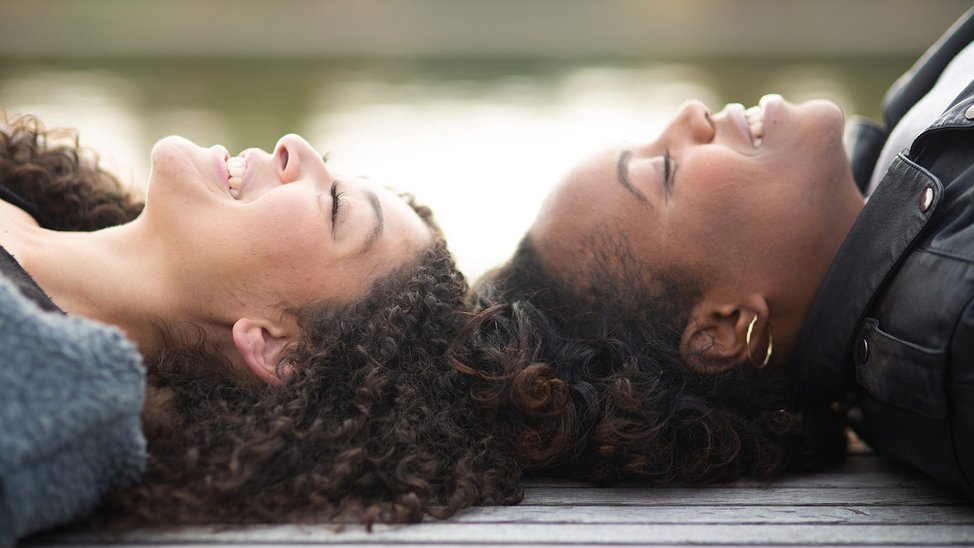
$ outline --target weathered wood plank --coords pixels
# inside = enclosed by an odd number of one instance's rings
[[[688,488],[594,488],[569,488],[548,487],[526,489],[524,504],[535,505],[571,506],[579,505],[642,506],[684,505],[699,506],[744,505],[776,506],[781,505],[819,505],[824,506],[847,505],[898,505],[921,506],[933,505],[968,506],[970,501],[958,494],[934,487],[846,488],[771,488],[739,489],[723,487]]]
[[[143,530],[112,538],[76,532],[32,539],[31,545],[80,547],[90,545],[172,546],[189,547],[294,545],[417,546],[449,545],[478,546],[574,546],[596,544],[604,546],[698,544],[734,545],[775,544],[787,545],[870,544],[949,545],[974,543],[974,506],[969,499],[932,483],[922,474],[869,453],[853,454],[842,467],[822,473],[788,476],[769,484],[746,479],[733,484],[695,488],[628,485],[602,489],[582,483],[560,480],[533,479],[527,482],[525,502],[519,506],[474,508],[446,521],[394,527],[377,526],[371,534],[356,524],[339,533],[331,526],[259,526],[233,529],[208,527]]]
[[[140,532],[103,540],[107,543],[130,545],[146,545],[227,543],[253,545],[282,544],[312,544],[325,546],[340,544],[384,543],[427,545],[448,543],[525,544],[611,545],[704,543],[709,544],[850,544],[857,545],[900,544],[921,545],[974,543],[974,525],[734,525],[712,524],[672,525],[618,524],[612,525],[546,524],[466,524],[451,522],[442,522],[391,527],[378,525],[371,534],[357,528],[338,533],[318,527],[295,526],[254,527],[225,531],[208,528],[190,528],[166,531]],[[93,539],[79,539],[80,543],[91,543]]]
[[[707,487],[716,487],[746,489],[762,488],[831,488],[836,487],[853,488],[900,487],[938,487],[935,481],[920,474],[899,474],[881,471],[867,471],[852,473],[842,471],[786,476],[769,482],[747,479],[732,483],[711,485]],[[544,488],[548,487],[561,488],[572,487],[587,488],[595,485],[589,483],[554,479],[531,479],[524,484],[529,488]],[[644,488],[651,489],[670,488],[675,486],[649,486],[632,483],[615,485],[614,487]]]
[[[916,506],[717,506],[713,507],[685,506],[644,507],[636,506],[611,507],[601,506],[577,506],[561,507],[521,505],[510,507],[481,507],[471,509],[453,518],[455,523],[535,523],[650,524],[737,524],[754,523],[777,524],[924,524],[935,525],[958,524],[974,524],[974,507]]]

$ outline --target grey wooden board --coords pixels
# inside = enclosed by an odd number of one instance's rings
[[[974,507],[968,499],[935,484],[914,471],[870,454],[855,454],[839,469],[821,473],[789,476],[768,484],[751,480],[702,488],[625,486],[602,488],[569,481],[533,480],[527,483],[525,502],[518,506],[473,508],[446,521],[397,526],[376,526],[371,534],[355,524],[338,533],[331,525],[263,525],[238,528],[200,527],[143,530],[112,536],[83,533],[64,533],[33,538],[30,544],[73,547],[111,545],[165,547],[216,546],[462,546],[472,548],[479,546],[579,546],[690,545],[703,544],[729,546],[782,545],[800,546],[861,545],[974,545]]]
[[[469,543],[513,543],[610,544],[621,545],[647,543],[686,544],[712,543],[831,544],[842,543],[869,544],[925,544],[974,543],[974,523],[963,525],[918,525],[736,524],[614,524],[610,526],[583,524],[537,524],[513,523],[473,524],[446,522],[390,527],[376,527],[371,533],[358,529],[335,534],[323,528],[290,526],[260,527],[221,531],[198,529],[158,532],[150,536],[129,536],[117,540],[127,545],[170,543],[174,544],[199,543],[207,540],[225,543],[270,544],[293,543],[309,544],[356,543],[410,543],[414,544]]]

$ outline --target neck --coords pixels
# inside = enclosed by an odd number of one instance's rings
[[[769,281],[767,285],[770,289],[768,299],[774,323],[775,351],[781,361],[788,361],[796,345],[813,302],[833,260],[865,205],[864,199],[855,187],[850,174],[848,184],[843,187],[844,193],[836,196],[846,207],[834,213],[829,231],[820,234],[814,245],[801,249],[806,256],[818,259],[811,261],[802,261],[800,256],[781,261],[781,264],[800,265],[798,269],[776,277],[776,283]]]
[[[152,238],[139,218],[130,223],[93,232],[57,232],[38,228],[28,232],[18,260],[59,307],[69,314],[83,316],[120,327],[138,346],[144,356],[154,356],[159,350],[159,335],[155,327],[162,318],[178,317],[175,313],[177,294],[160,274],[166,272],[164,248]]]

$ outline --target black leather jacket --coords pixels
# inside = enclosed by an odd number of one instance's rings
[[[931,476],[974,497],[974,73],[969,84],[942,115],[893,161],[837,254],[815,298],[788,370],[815,395],[834,401],[853,398],[862,415],[853,425],[863,439],[880,453],[918,467]],[[972,9],[960,19],[888,93],[884,102],[885,128],[892,128],[912,106],[931,89],[940,73],[958,52],[974,40],[974,13]],[[886,169],[874,164],[889,132],[877,125],[861,125],[854,130],[850,156],[856,181],[863,189],[874,169]]]

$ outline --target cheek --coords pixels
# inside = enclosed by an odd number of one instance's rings
[[[315,203],[272,203],[263,208],[244,229],[253,243],[253,251],[266,261],[276,263],[281,267],[290,268],[302,262],[320,264],[329,258],[327,253],[333,243],[329,230],[329,226]]]
[[[676,184],[685,183],[687,187],[678,197],[680,212],[685,214],[683,219],[693,226],[703,226],[712,231],[718,226],[733,223],[735,218],[747,215],[758,204],[764,175],[757,170],[751,161],[723,156],[713,156],[705,162],[699,162],[682,174],[684,178]]]
[[[705,163],[699,163],[685,170],[677,184],[685,184],[683,191],[679,196],[674,188],[674,206],[665,225],[665,238],[660,241],[660,253],[691,269],[716,257],[738,257],[752,243],[758,234],[767,231],[766,222],[772,213],[767,207],[775,208],[767,200],[767,192],[761,189],[763,176],[756,170],[752,161],[718,156],[712,157]]]
[[[300,207],[275,204],[254,215],[244,228],[249,244],[238,250],[244,254],[243,261],[250,278],[276,299],[289,305],[304,303],[321,297],[323,289],[334,285],[328,280],[341,266],[334,252],[333,241],[320,213],[313,204]]]

